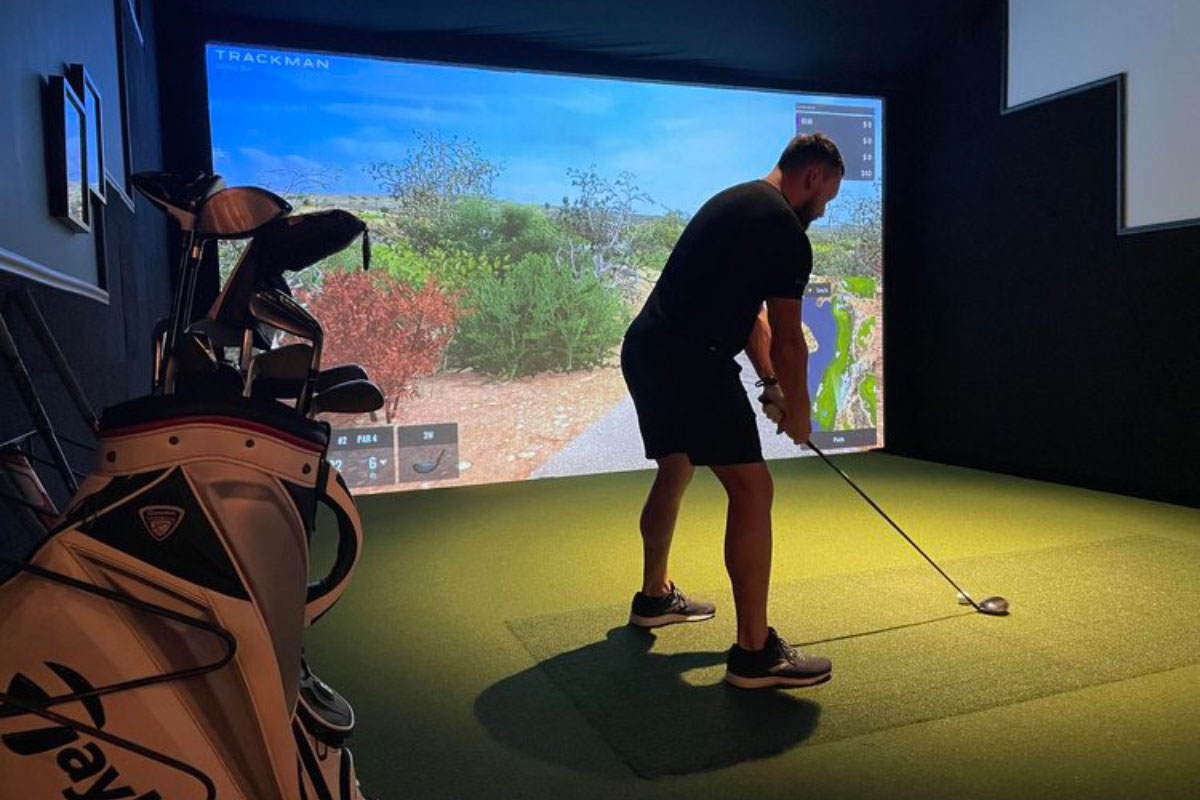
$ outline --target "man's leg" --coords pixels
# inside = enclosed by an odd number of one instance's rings
[[[686,454],[676,453],[657,459],[658,471],[642,511],[640,522],[644,553],[644,568],[642,594],[654,597],[667,595],[670,589],[668,574],[668,560],[672,538],[682,499],[695,471]]]
[[[727,492],[728,504],[725,550],[726,566],[731,579],[737,615],[737,645],[747,650],[762,650],[767,640],[767,605],[772,554],[771,511],[773,496],[773,484],[766,463],[760,462],[744,464],[711,467]]]

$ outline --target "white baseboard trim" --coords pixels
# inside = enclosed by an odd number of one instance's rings
[[[0,247],[0,272],[7,272],[38,283],[92,299],[107,305],[110,301],[108,292],[96,286],[34,261],[13,252]]]

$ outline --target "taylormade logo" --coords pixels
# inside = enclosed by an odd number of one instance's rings
[[[0,739],[8,750],[19,756],[32,757],[56,751],[55,762],[71,784],[60,792],[66,800],[161,800],[160,794],[154,790],[138,795],[137,791],[121,781],[120,771],[109,764],[106,754],[96,742],[87,742],[80,746],[66,746],[79,740],[79,733],[65,726],[56,725],[24,731],[4,734]],[[6,693],[27,705],[38,706],[49,700],[50,694],[23,673],[17,673],[9,682]],[[74,670],[60,664],[45,661],[46,666],[58,676],[75,695],[90,692],[95,688]],[[95,729],[103,729],[106,719],[100,699],[92,696],[81,701]],[[7,714],[22,714],[21,709],[0,707]]]
[[[238,49],[224,48],[214,48],[218,62],[234,64],[255,64],[265,66],[270,66],[320,70],[330,70],[330,62],[328,58],[300,55],[294,55]]]
[[[139,510],[139,515],[148,532],[158,541],[162,541],[175,531],[185,514],[184,510],[178,507],[157,505],[144,507]]]

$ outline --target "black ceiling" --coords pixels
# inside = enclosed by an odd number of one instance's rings
[[[338,28],[342,47],[356,31],[376,41],[399,37],[410,42],[415,35],[480,39],[526,49],[541,47],[560,52],[591,54],[632,63],[650,61],[760,77],[771,81],[880,88],[894,86],[946,48],[964,26],[979,18],[981,9],[1003,0],[733,0],[611,0],[607,3],[564,0],[466,0],[415,3],[384,0],[162,0],[158,13],[227,18],[264,32],[264,41],[276,40],[275,28]]]

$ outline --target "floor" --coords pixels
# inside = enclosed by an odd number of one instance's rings
[[[352,585],[338,606],[308,634],[309,663],[355,704],[360,721],[351,742],[363,787],[382,798],[797,798],[1193,798],[1200,783],[1200,659],[1191,650],[1200,630],[1189,604],[1190,581],[1174,585],[1200,550],[1200,510],[871,453],[835,459],[937,562],[975,594],[1004,594],[1014,602],[1006,620],[965,613],[950,587],[827,467],[814,457],[773,463],[776,491],[772,621],[788,638],[834,657],[836,678],[826,687],[750,700],[720,683],[722,652],[734,636],[722,555],[724,495],[710,474],[699,471],[682,508],[671,573],[680,586],[722,604],[716,620],[639,639],[623,626],[625,609],[641,575],[636,520],[651,473],[635,472],[359,498],[368,540]],[[314,570],[330,553],[319,539]],[[1081,567],[1057,579],[1061,563]]]

